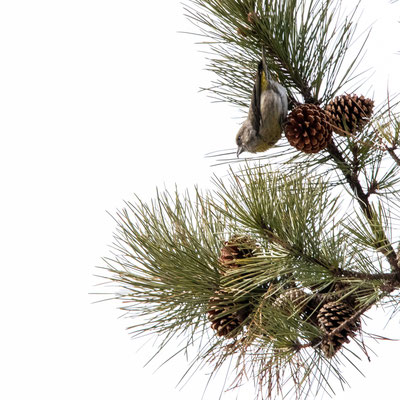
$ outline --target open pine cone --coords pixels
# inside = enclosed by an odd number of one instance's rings
[[[332,358],[341,348],[344,343],[350,343],[349,337],[354,337],[360,328],[361,324],[360,319],[358,318],[349,322],[341,329],[331,336],[327,336],[342,324],[350,319],[354,314],[353,308],[345,302],[337,301],[333,301],[325,304],[320,310],[317,317],[319,326],[326,336],[322,340],[321,345],[321,349],[327,358]]]
[[[233,337],[238,331],[238,329],[243,323],[250,313],[251,307],[244,302],[237,302],[233,301],[232,296],[227,290],[221,289],[215,292],[214,296],[211,297],[209,301],[207,313],[208,313],[208,318],[211,322],[211,326],[216,332],[217,336]]]
[[[312,104],[301,104],[292,110],[288,117],[285,127],[285,133],[289,143],[297,149],[306,153],[316,153],[326,148],[331,140],[332,134],[332,128],[328,116],[323,109],[316,105]]]
[[[369,122],[373,112],[374,102],[370,99],[363,96],[352,95],[346,94],[347,95],[336,96],[325,108],[325,110],[329,116],[335,132],[336,133],[342,136],[346,136],[348,134],[354,134],[358,131],[361,131],[364,126]]]

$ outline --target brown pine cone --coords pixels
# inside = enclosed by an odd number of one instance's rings
[[[331,140],[332,134],[332,128],[327,115],[323,109],[316,105],[312,104],[301,104],[292,110],[288,117],[285,127],[285,133],[289,143],[297,149],[306,153],[316,153],[326,148]]]
[[[208,318],[211,322],[211,326],[216,332],[217,336],[234,337],[238,332],[239,328],[243,323],[250,313],[251,308],[250,305],[243,302],[235,302],[232,297],[231,293],[224,289],[220,289],[215,292],[214,296],[211,297],[209,301],[207,313],[208,313]]]
[[[317,317],[320,329],[322,330],[325,335],[322,340],[321,345],[321,349],[327,358],[332,358],[341,348],[344,343],[349,343],[349,337],[354,337],[361,326],[360,317],[348,323],[333,335],[327,336],[343,323],[349,320],[354,314],[353,308],[345,302],[336,301],[338,302],[330,302],[325,304],[320,310]]]
[[[345,136],[349,134],[354,134],[358,131],[361,131],[364,126],[369,122],[373,112],[374,102],[370,99],[363,96],[352,95],[346,94],[347,95],[336,96],[325,108],[325,110],[329,116],[335,132],[340,135]]]
[[[275,300],[273,304],[274,306],[283,310],[292,311],[294,308],[298,312],[302,311],[306,305],[308,296],[303,290],[297,288],[293,288],[285,291]]]
[[[221,250],[219,261],[224,267],[233,268],[239,267],[239,263],[234,261],[238,260],[253,256],[257,247],[257,245],[254,240],[247,236],[241,236],[235,235],[227,241],[225,241],[224,245]]]

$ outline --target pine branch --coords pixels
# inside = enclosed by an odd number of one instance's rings
[[[399,157],[395,152],[398,148],[400,124],[389,108],[376,116],[384,122],[374,131],[371,122],[362,132],[347,134],[330,143],[325,153],[306,154],[294,150],[287,144],[265,156],[280,162],[278,168],[246,166],[238,172],[230,172],[230,184],[223,178],[216,178],[216,191],[205,195],[196,190],[195,196],[157,192],[157,198],[148,205],[138,199],[116,215],[118,224],[113,257],[105,259],[111,282],[118,284],[121,291],[114,296],[123,303],[122,309],[129,315],[143,317],[131,329],[135,336],[151,334],[163,335],[160,350],[174,337],[182,333],[187,337],[182,350],[186,352],[196,341],[200,342],[193,364],[211,362],[216,373],[226,361],[234,361],[236,376],[233,387],[249,376],[267,387],[267,396],[285,395],[283,388],[289,382],[289,391],[304,399],[314,389],[331,391],[330,375],[345,383],[338,365],[332,358],[349,337],[362,330],[360,317],[374,304],[379,304],[388,298],[398,303],[397,291],[400,287],[400,250],[396,254],[390,241],[389,216],[382,206],[397,196]],[[185,7],[189,18],[197,27],[212,49],[208,67],[219,76],[210,90],[214,97],[248,108],[254,81],[253,77],[263,46],[266,50],[266,64],[272,75],[286,87],[292,107],[300,101],[323,105],[330,101],[338,90],[351,83],[368,35],[350,61],[345,59],[355,31],[354,12],[347,17],[341,16],[339,0],[189,0],[195,7]],[[340,212],[339,205],[343,195],[334,190],[339,185],[348,186],[362,212]],[[383,175],[379,175],[385,155],[392,158],[391,166]],[[338,171],[340,178],[332,179],[332,171]]]
[[[338,271],[338,275],[345,277],[351,278],[355,278],[361,280],[371,280],[386,281],[394,284],[398,287],[400,287],[399,277],[397,272],[391,273],[366,273],[349,270],[339,269]]]
[[[347,163],[333,141],[328,146],[328,151],[334,161],[343,174],[347,182],[355,194],[360,207],[370,224],[372,230],[376,232],[376,226],[373,224],[374,220],[374,213],[370,204],[369,199],[370,192],[365,193],[356,174],[351,174],[352,166]],[[400,269],[397,264],[396,254],[391,244],[385,234],[382,226],[379,227],[379,234],[383,236],[383,239],[380,243],[382,244],[376,249],[385,255],[392,269],[392,271],[398,274],[400,280]]]
[[[291,105],[298,103],[297,94],[301,95],[305,102],[320,104],[330,100],[341,88],[355,79],[354,72],[362,57],[362,53],[368,37],[367,33],[355,56],[344,68],[346,52],[353,44],[353,39],[356,28],[354,18],[357,7],[346,17],[341,15],[340,0],[288,0],[241,1],[237,0],[189,0],[194,6],[185,8],[188,17],[208,40],[204,43],[208,45],[216,56],[210,59],[209,69],[217,74],[219,78],[209,90],[218,98],[242,106],[248,106],[254,80],[253,76],[257,64],[261,57],[261,50],[264,45],[267,51],[266,61],[268,68],[288,90]]]
[[[316,258],[315,256],[311,256],[305,253],[303,250],[296,246],[294,246],[275,235],[271,229],[271,228],[265,225],[264,221],[262,221],[261,226],[265,234],[266,239],[278,245],[292,254],[292,255],[302,257],[305,261],[310,262],[322,267],[333,274],[337,269],[329,265],[325,262],[320,259]]]

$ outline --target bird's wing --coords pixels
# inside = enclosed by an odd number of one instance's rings
[[[275,81],[271,80],[269,85],[270,89],[274,91],[280,97],[282,106],[282,121],[280,122],[283,122],[283,120],[286,116],[288,112],[288,103],[287,92],[285,88],[282,85]]]
[[[262,89],[261,84],[262,86],[263,63],[264,62],[260,61],[258,68],[256,79],[253,89],[251,104],[251,109],[254,116],[254,120],[253,127],[256,131],[258,135],[260,127],[261,119],[261,93]]]
[[[288,112],[288,103],[287,92],[285,88],[277,82],[273,80],[267,66],[266,59],[266,53],[265,48],[266,47],[262,46],[262,62],[265,74],[266,79],[268,83],[268,87],[278,94],[281,99],[282,105],[282,112],[281,123],[282,123]]]

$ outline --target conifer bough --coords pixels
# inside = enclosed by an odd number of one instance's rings
[[[191,0],[185,12],[203,35],[211,53],[207,66],[218,76],[209,91],[215,98],[248,109],[257,65],[265,47],[267,68],[287,90],[291,111],[285,123],[286,140],[260,158],[263,165],[247,164],[223,177],[214,179],[215,191],[202,193],[196,189],[195,194],[160,192],[149,205],[141,201],[129,202],[115,217],[118,225],[113,256],[105,259],[106,278],[121,288],[113,294],[128,316],[136,318],[130,328],[133,336],[161,335],[161,350],[174,338],[187,338],[180,351],[195,354],[191,367],[208,365],[216,374],[223,364],[234,365],[233,387],[253,378],[260,398],[279,398],[290,394],[299,399],[313,398],[322,391],[334,392],[334,377],[341,384],[345,383],[343,363],[354,365],[369,358],[363,316],[372,307],[386,306],[398,310],[400,282],[400,252],[394,248],[399,239],[400,147],[400,123],[395,102],[391,101],[373,110],[373,100],[352,93],[351,86],[366,40],[348,58],[348,53],[356,27],[353,13],[344,18],[337,0]]]

